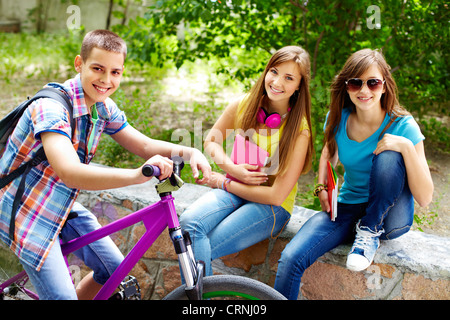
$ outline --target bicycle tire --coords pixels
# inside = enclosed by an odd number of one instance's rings
[[[271,287],[259,281],[246,277],[231,275],[216,275],[203,278],[203,299],[208,299],[224,297],[234,297],[252,300],[287,300],[284,296]],[[182,285],[167,295],[163,300],[188,300],[187,296],[185,292],[185,285]]]

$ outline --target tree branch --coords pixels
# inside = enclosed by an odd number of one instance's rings
[[[312,79],[314,79],[316,74],[316,70],[317,58],[318,53],[319,45],[322,39],[324,34],[324,30],[323,29],[319,36],[316,42],[313,59],[313,70]]]
[[[290,3],[294,6],[299,8],[303,11],[305,12],[309,12],[309,10],[303,5],[298,2],[291,0],[290,1]]]

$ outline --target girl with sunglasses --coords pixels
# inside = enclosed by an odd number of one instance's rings
[[[207,193],[184,211],[180,218],[181,226],[190,233],[195,258],[205,262],[206,275],[212,275],[211,260],[240,251],[271,236],[276,237],[287,223],[293,210],[297,188],[297,181],[301,173],[309,170],[313,153],[310,115],[311,103],[309,90],[310,72],[310,63],[309,54],[302,48],[295,46],[287,46],[274,53],[257,82],[248,93],[230,104],[216,122],[205,140],[205,151],[227,175],[213,172],[208,184],[213,190]],[[234,132],[244,134],[255,144],[269,154],[271,161],[270,167],[261,168],[247,163],[234,163],[224,149],[223,144],[226,138]],[[273,169],[272,173],[265,170]]]
[[[394,239],[408,232],[413,222],[414,208],[414,199],[422,206],[428,205],[432,198],[433,184],[425,156],[423,143],[424,137],[414,119],[398,102],[396,85],[384,57],[379,51],[364,49],[352,54],[331,85],[331,100],[330,109],[325,122],[325,141],[320,160],[318,182],[314,194],[319,197],[323,211],[316,214],[307,221],[284,250],[279,261],[275,288],[289,299],[297,299],[302,274],[317,259],[325,253],[342,243],[354,241],[347,258],[347,268],[353,271],[361,271],[369,267],[380,244],[380,239],[387,240]],[[335,166],[339,159],[345,168],[344,181],[339,191],[336,220],[332,222],[329,215],[330,207],[326,188],[327,182],[327,160]]]

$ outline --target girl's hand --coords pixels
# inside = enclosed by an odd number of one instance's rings
[[[330,208],[329,201],[328,193],[326,190],[322,190],[322,191],[318,193],[318,198],[319,198],[322,210],[326,212],[330,212]]]
[[[211,176],[211,167],[208,161],[204,155],[198,150],[193,148],[193,152],[190,158],[190,163],[194,179],[195,179],[197,184],[207,184]],[[199,170],[202,171],[203,176],[202,179],[199,179]]]
[[[230,173],[233,177],[242,182],[249,185],[259,185],[267,181],[268,177],[266,173],[258,171],[260,167],[255,165],[243,164],[235,165],[233,169],[234,169],[232,173]]]
[[[383,137],[378,143],[376,148],[373,153],[377,155],[384,151],[388,150],[395,151],[401,153],[408,145],[412,146],[412,142],[408,139],[407,138],[386,133]]]
[[[206,185],[212,188],[221,188],[224,181],[225,181],[226,177],[222,174],[213,171],[212,170],[211,175],[207,182],[206,180]]]

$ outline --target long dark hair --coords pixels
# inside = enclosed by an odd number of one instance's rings
[[[397,117],[410,114],[399,104],[397,86],[390,72],[391,68],[387,63],[382,53],[378,50],[364,49],[354,53],[349,57],[341,71],[335,78],[331,86],[331,101],[329,109],[328,121],[325,131],[325,140],[331,158],[337,151],[335,137],[340,122],[343,108],[351,108],[352,113],[356,111],[356,107],[351,100],[347,91],[345,81],[352,78],[358,78],[370,67],[374,64],[378,65],[379,70],[383,76],[385,81],[385,91],[381,98],[381,106],[391,118],[390,122],[383,131],[381,135],[385,132],[390,125],[394,122]]]

